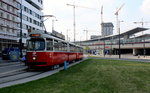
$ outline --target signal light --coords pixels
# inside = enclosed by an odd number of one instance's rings
[[[32,34],[29,36],[34,37],[39,37],[41,35],[39,34]]]

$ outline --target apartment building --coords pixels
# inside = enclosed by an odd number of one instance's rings
[[[38,29],[42,30],[43,24],[41,23],[43,14],[42,12],[43,6],[43,0],[18,0],[19,4],[21,5],[18,5],[23,7],[20,7],[19,13],[21,14],[22,11],[22,16],[21,15],[18,19],[21,19],[22,18],[22,23],[21,20],[20,21],[22,25],[22,42],[24,45],[25,47],[26,45],[26,41],[28,34],[28,30],[31,30]],[[21,37],[18,37],[18,43],[20,38]],[[18,36],[20,36],[20,32],[19,31]]]
[[[43,14],[41,10],[43,9],[43,0],[0,0],[0,55],[4,48],[15,47],[19,47],[20,33],[21,31],[22,33],[22,41],[24,48],[26,45],[26,41],[28,34],[28,30],[31,29],[38,29],[42,30],[42,24],[41,22]]]
[[[17,25],[19,24],[17,12],[19,9],[17,7],[17,1],[15,0],[0,0],[0,54],[1,52],[4,48],[12,47],[16,47],[18,46],[17,39],[17,33],[19,30],[18,26]]]

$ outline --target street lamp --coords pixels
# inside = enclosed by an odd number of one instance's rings
[[[69,41],[68,32],[69,31],[71,30],[69,29],[67,29],[66,32],[67,41]]]
[[[119,60],[121,58],[121,54],[120,43],[120,23],[124,21],[118,21],[118,26],[119,26],[118,30],[119,36]]]
[[[54,22],[59,20],[55,19],[52,19],[52,31],[54,31]]]
[[[23,46],[22,41],[22,0],[21,0],[20,7],[20,37],[19,42],[20,54],[21,59],[23,55],[22,52],[22,44]]]

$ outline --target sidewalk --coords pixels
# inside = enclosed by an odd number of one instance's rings
[[[9,63],[19,63],[19,61],[15,62],[11,62],[10,60],[2,60],[1,56],[0,58],[0,64]]]
[[[146,57],[142,56],[135,56],[128,54],[124,55],[121,55],[121,58],[126,59],[145,59],[150,60],[150,56],[144,56]],[[104,55],[106,56],[102,55],[88,55],[91,56],[96,57],[109,58],[119,58],[119,55]]]

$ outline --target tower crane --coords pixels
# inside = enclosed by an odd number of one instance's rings
[[[150,23],[150,22],[146,21],[143,21],[143,17],[142,20],[138,22],[132,22],[135,24],[141,24],[142,26],[143,27],[144,27],[144,23]]]
[[[115,13],[116,17],[117,24],[116,28],[117,26],[117,30],[119,33],[119,19],[118,18],[119,12],[123,7],[125,4],[122,4],[120,8],[119,7]]]
[[[150,23],[150,22],[146,21],[143,21],[143,17],[142,20],[138,22],[132,22],[135,24],[141,24],[141,25],[143,28],[145,23]],[[141,33],[144,34],[144,32]]]
[[[118,43],[119,47],[119,60],[121,58],[121,54],[120,45],[120,22],[122,22],[118,20],[119,11],[120,11],[125,4],[122,4],[124,5],[120,5],[122,6],[116,10],[118,11],[115,12],[117,24],[116,28],[117,26],[117,30],[119,34],[119,45]]]
[[[75,3],[71,4],[65,4],[68,6],[72,6],[73,8],[73,20],[74,32],[74,43],[76,39],[75,36],[76,38],[75,32],[76,34],[76,25],[75,12],[76,7],[85,8],[95,10],[97,9],[87,7],[75,5]]]

